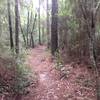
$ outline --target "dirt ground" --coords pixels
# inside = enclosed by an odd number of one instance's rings
[[[35,89],[30,88],[30,93],[22,98],[24,99],[22,100],[96,100],[94,93],[95,95],[94,81],[92,76],[92,72],[89,70],[88,70],[86,66],[82,65],[77,65],[73,67],[71,64],[66,64],[65,67],[67,72],[68,70],[68,74],[66,78],[60,79],[60,75],[59,71],[55,70],[54,67],[55,65],[51,59],[51,56],[46,49],[47,48],[43,46],[39,46],[30,51],[28,58],[27,63],[30,67],[32,71],[36,73],[38,78],[38,84]]]

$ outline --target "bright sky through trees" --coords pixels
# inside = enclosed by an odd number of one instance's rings
[[[25,0],[25,1],[28,5],[33,4],[34,11],[35,10],[39,8],[39,0]],[[41,0],[41,5],[40,6],[41,10],[41,14],[45,13],[46,9],[46,0]],[[51,4],[51,0],[49,0],[49,4]]]

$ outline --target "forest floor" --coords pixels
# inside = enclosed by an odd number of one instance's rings
[[[68,71],[67,77],[65,78],[60,79],[60,71],[58,71],[54,68],[55,64],[52,60],[51,57],[50,53],[47,51],[45,46],[39,46],[34,49],[31,50],[27,59],[27,62],[31,69],[31,70],[37,74],[38,82],[38,83],[35,89],[32,89],[32,87],[30,87],[30,93],[22,98],[24,99],[22,100],[96,100],[95,97],[94,81],[92,75],[93,74],[91,70],[88,70],[86,66],[82,65],[75,64],[77,65],[73,67],[72,64],[66,64],[65,67],[67,73]]]

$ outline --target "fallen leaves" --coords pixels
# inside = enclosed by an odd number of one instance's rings
[[[95,100],[95,96],[94,85],[91,81],[94,81],[90,79],[94,78],[92,77],[91,76],[91,72],[89,72],[87,68],[83,65],[81,68],[79,65],[73,63],[69,64],[66,64],[61,70],[61,72],[54,69],[54,64],[52,60],[51,62],[51,56],[45,49],[47,48],[43,46],[40,46],[36,48],[32,50],[31,49],[31,54],[29,55],[28,64],[30,65],[31,69],[31,70],[36,72],[38,77],[38,85],[35,90],[36,91],[34,95],[30,92],[29,96],[28,94],[26,98],[26,99],[24,98],[23,100]],[[64,75],[68,78],[60,79],[60,74]]]

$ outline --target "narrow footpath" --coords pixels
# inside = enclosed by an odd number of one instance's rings
[[[91,74],[88,73],[90,73],[87,69],[86,67],[78,66],[78,65],[74,68],[70,65],[66,65],[66,70],[68,70],[68,77],[65,79],[60,79],[60,75],[58,71],[54,69],[55,64],[53,62],[51,59],[51,56],[46,49],[46,47],[44,46],[38,46],[29,53],[28,61],[27,61],[32,70],[32,71],[36,73],[38,78],[38,83],[35,89],[31,90],[29,94],[24,97],[23,100],[95,100],[95,96],[94,95],[95,93],[94,88],[91,82]],[[88,82],[87,80],[89,80],[89,84]],[[87,85],[89,86],[86,86]]]

